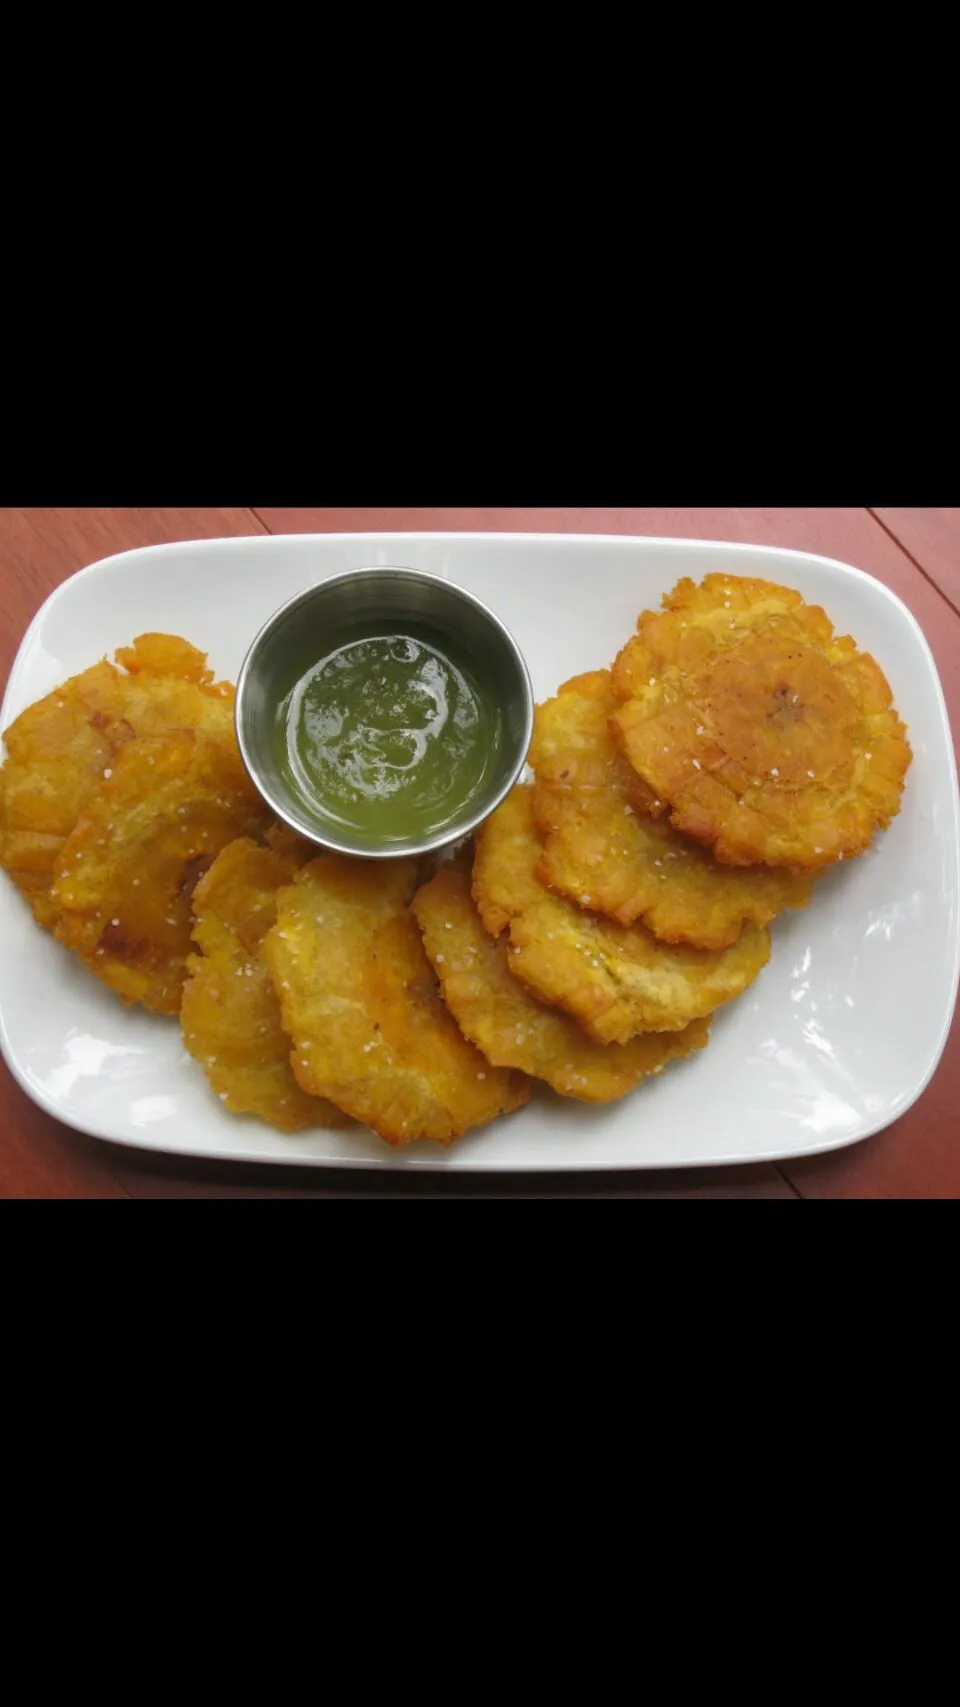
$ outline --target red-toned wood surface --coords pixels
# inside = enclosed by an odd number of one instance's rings
[[[871,513],[891,534],[915,563],[960,613],[960,508],[887,508],[873,508]]]
[[[0,1068],[0,1197],[432,1196],[436,1195],[653,1197],[960,1196],[960,1023],[956,1025],[935,1081],[913,1111],[885,1133],[849,1150],[784,1166],[572,1178],[491,1180],[394,1177],[225,1166],[133,1152],[76,1135],[33,1106],[4,1070]],[[24,629],[50,591],[76,569],[112,552],[175,539],[261,532],[434,530],[618,532],[726,539],[797,547],[844,559],[882,578],[908,604],[929,636],[957,730],[960,726],[960,618],[936,587],[944,585],[909,545],[903,550],[881,517],[914,512],[869,512],[864,509],[250,509],[0,510],[0,680],[4,682]],[[938,518],[953,516],[958,557],[960,553],[960,515],[941,511]]]

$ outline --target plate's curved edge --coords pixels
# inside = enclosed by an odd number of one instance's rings
[[[939,1062],[939,1056],[926,1080],[914,1096],[889,1119],[883,1119],[859,1131],[811,1148],[775,1149],[745,1155],[737,1151],[706,1158],[679,1157],[670,1161],[620,1160],[545,1161],[517,1166],[491,1159],[453,1160],[453,1154],[415,1156],[410,1154],[397,1155],[387,1147],[384,1157],[318,1157],[292,1149],[287,1155],[239,1149],[212,1150],[198,1141],[173,1146],[155,1141],[141,1142],[129,1135],[115,1136],[79,1119],[69,1118],[23,1077],[7,1051],[4,1032],[0,1024],[0,1052],[19,1086],[35,1105],[63,1126],[99,1141],[141,1153],[235,1164],[282,1166],[340,1171],[369,1170],[382,1174],[427,1172],[453,1178],[473,1174],[515,1175],[637,1173],[683,1171],[731,1166],[759,1166],[805,1159],[852,1147],[887,1129],[906,1114],[923,1093]]]

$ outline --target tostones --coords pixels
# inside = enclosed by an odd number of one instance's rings
[[[647,809],[655,814],[668,809],[672,826],[711,847],[719,861],[732,865],[763,863],[811,872],[864,851],[878,827],[886,827],[898,811],[911,754],[906,728],[893,707],[890,687],[873,657],[858,650],[852,637],[837,637],[825,612],[790,589],[759,580],[711,574],[698,586],[684,578],[664,600],[661,612],[641,614],[637,633],[615,661],[612,683],[621,705],[610,720],[615,739],[652,798]]]
[[[424,1138],[448,1145],[459,1135],[523,1105],[529,1098],[530,1082],[524,1075],[495,1068],[463,1036],[445,1006],[409,906],[418,882],[417,860],[368,861],[329,854],[311,861],[277,897],[277,923],[265,939],[264,952],[281,1004],[283,1025],[293,1041],[291,1060],[296,1080],[307,1093],[327,1098],[393,1146]]]
[[[537,873],[546,885],[583,906],[629,926],[639,920],[661,940],[717,949],[734,944],[745,921],[763,926],[785,907],[806,907],[812,891],[810,878],[760,865],[746,869],[725,868],[695,842],[637,810],[633,788],[635,773],[618,751],[608,724],[618,706],[608,669],[576,677],[560,688],[558,695],[538,707],[529,761],[536,773],[534,815],[545,842]]]
[[[164,736],[135,738],[123,745],[103,774],[96,796],[65,841],[54,872],[51,898],[58,911],[54,934],[127,1003],[138,1002],[155,1011],[173,1014],[179,1010],[191,934],[193,889],[221,850],[238,836],[262,836],[271,818],[249,780],[237,751],[187,730]]]
[[[428,956],[438,976],[445,1001],[462,1032],[496,1066],[520,1070],[551,1085],[561,1096],[602,1104],[626,1096],[647,1076],[660,1073],[668,1062],[703,1048],[709,1039],[709,1020],[696,1019],[682,1031],[642,1034],[625,1043],[600,1044],[590,1039],[572,1017],[540,1003],[510,971],[505,938],[494,939],[485,931],[471,896],[469,871],[461,865],[447,864],[415,895],[413,906]]]
[[[509,968],[537,996],[572,1013],[591,1037],[602,1043],[625,1043],[643,1031],[680,1031],[694,1019],[702,1018],[746,989],[769,959],[770,941],[767,929],[746,923],[733,946],[717,951],[661,942],[640,924],[629,928],[590,914],[543,887],[536,874],[541,850],[533,815],[533,788],[521,783],[478,831],[472,893],[486,928],[496,935],[509,926]]]
[[[147,633],[116,653],[125,671],[104,660],[72,678],[21,713],[4,733],[8,757],[0,770],[0,861],[25,897],[39,923],[52,931],[59,913],[50,893],[52,875],[65,841],[98,792],[101,780],[122,748],[136,736],[161,734],[174,729],[196,730],[233,748],[233,686],[214,682],[205,654],[177,636]]]
[[[287,1133],[314,1127],[342,1127],[349,1123],[336,1107],[301,1090],[290,1067],[290,1039],[282,1028],[279,1002],[261,952],[263,939],[276,920],[276,891],[293,880],[298,862],[244,837],[228,843],[196,886],[193,896],[193,942],[199,952],[190,956],[180,1012],[185,1047],[203,1068],[212,1088],[231,1112],[254,1115]]]

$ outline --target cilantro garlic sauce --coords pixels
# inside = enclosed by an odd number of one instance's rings
[[[455,656],[449,645],[411,626],[405,632],[369,636],[339,647],[308,669],[279,705],[274,732],[275,753],[289,782],[308,809],[374,843],[397,841],[436,834],[463,814],[464,807],[478,795],[497,758],[503,737],[501,714],[492,685],[478,680],[467,658]]]

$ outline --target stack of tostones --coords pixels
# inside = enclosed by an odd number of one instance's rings
[[[407,858],[380,863],[332,855],[310,861],[277,896],[277,923],[265,939],[264,952],[280,1002],[283,1024],[293,1042],[290,1062],[298,1084],[311,1095],[327,1098],[393,1146],[421,1137],[447,1145],[461,1134],[523,1105],[529,1099],[530,1083],[521,1073],[497,1068],[464,1037],[443,1002],[409,905],[417,886],[418,862]]]
[[[461,865],[444,868],[412,903],[446,1001],[462,1030],[491,1060],[544,1080],[563,1095],[601,1102],[622,1095],[673,1059],[705,1045],[710,1014],[749,988],[770,956],[769,923],[784,909],[807,907],[818,870],[861,851],[897,811],[911,751],[880,668],[794,591],[753,580],[709,576],[700,588],[685,580],[665,600],[662,614],[646,613],[613,668],[576,676],[538,709],[529,760],[535,783],[519,785],[477,833],[472,875]]]
[[[269,820],[236,751],[186,729],[163,736],[134,738],[119,751],[97,794],[64,843],[54,871],[50,897],[58,911],[53,934],[126,1003],[137,1002],[159,1013],[178,1013],[191,938],[194,887],[221,850],[238,836],[257,835]]]
[[[650,1074],[658,1074],[668,1062],[704,1047],[708,1036],[708,1022],[698,1018],[678,1031],[637,1035],[627,1044],[595,1042],[569,1015],[542,1002],[512,973],[506,942],[487,933],[471,894],[470,872],[462,865],[446,865],[417,894],[412,903],[428,956],[440,982],[444,999],[464,1035],[496,1066],[517,1069],[552,1086],[560,1095],[588,1102],[607,1102],[625,1096]]]
[[[60,918],[60,907],[50,890],[66,841],[95,802],[122,749],[137,737],[165,735],[173,731],[194,731],[235,751],[232,685],[215,683],[204,654],[179,637],[147,633],[115,654],[122,670],[103,659],[26,709],[4,733],[8,757],[0,770],[0,863],[26,898],[38,923],[53,931]]]
[[[444,1145],[527,1103],[535,1080],[580,1103],[610,1103],[707,1045],[712,1014],[750,987],[771,956],[769,925],[782,910],[807,907],[818,872],[862,852],[898,812],[911,750],[880,667],[794,591],[756,580],[709,575],[700,586],[681,580],[657,613],[646,611],[613,666],[576,677],[538,708],[529,758],[535,781],[517,785],[452,864],[326,856],[268,815],[241,762],[233,730],[233,688],[214,682],[203,653],[174,636],[146,635],[31,706],[6,732],[8,756],[0,772],[0,859],[40,923],[125,1002],[179,1017],[186,1047],[226,1109],[289,1132],[362,1123],[394,1147],[423,1139]]]
[[[627,927],[588,911],[547,889],[538,876],[541,845],[534,819],[533,788],[520,783],[478,832],[472,891],[484,926],[494,935],[507,930],[509,971],[537,997],[571,1014],[597,1043],[625,1043],[643,1032],[678,1032],[738,995],[752,983],[770,956],[769,931],[748,921],[731,947],[718,950],[660,941],[642,924]]]
[[[538,709],[530,761],[535,770],[534,815],[545,842],[536,873],[549,888],[628,927],[639,920],[660,940],[719,950],[735,943],[745,922],[763,926],[786,907],[806,907],[812,890],[809,878],[765,867],[721,870],[708,851],[638,808],[634,771],[618,751],[608,723],[619,707],[609,670],[576,677]]]

